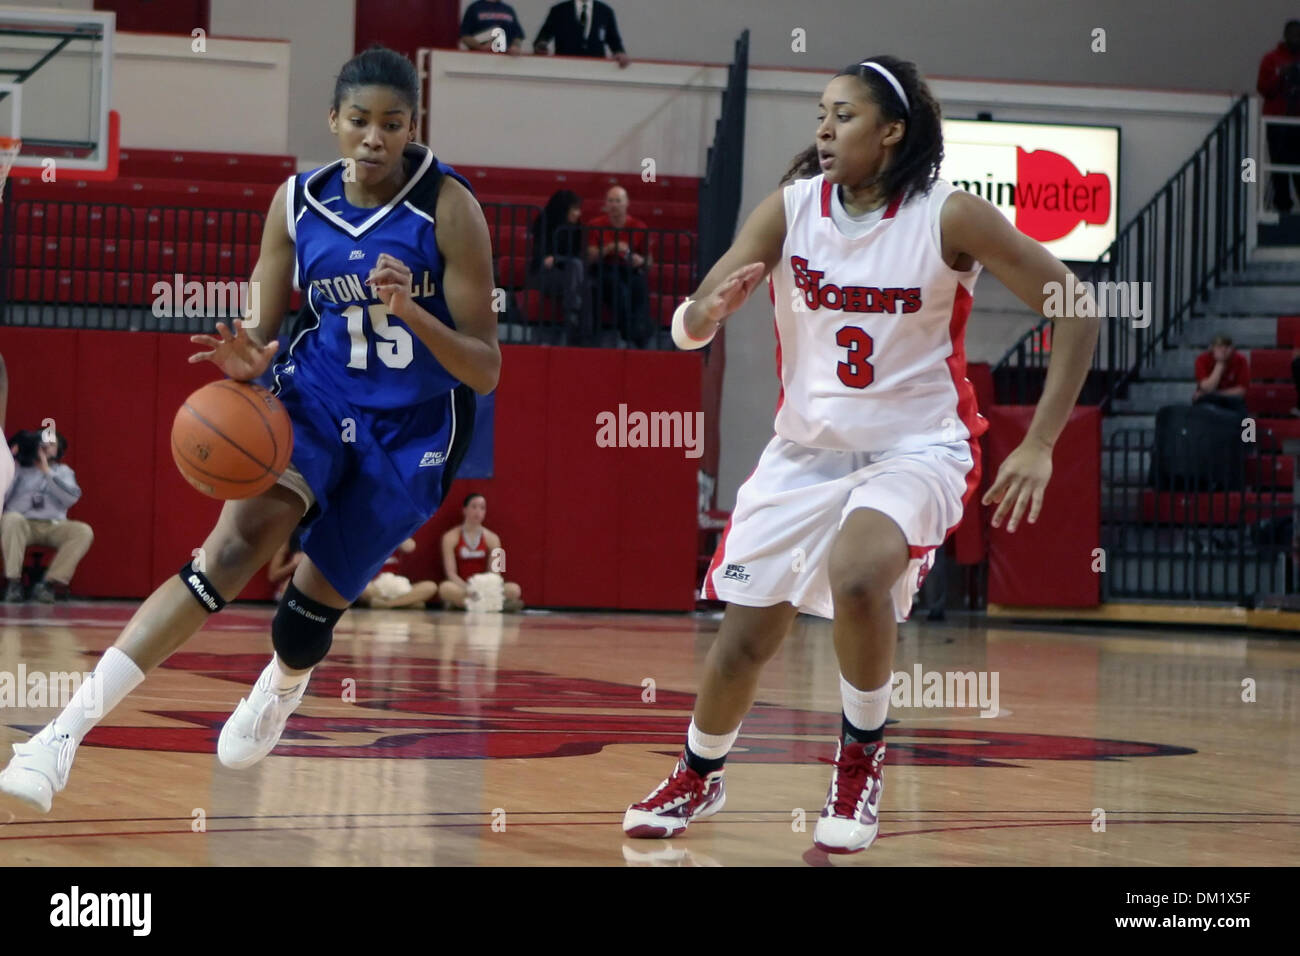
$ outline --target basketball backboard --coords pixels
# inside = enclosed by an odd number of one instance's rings
[[[113,178],[116,174],[118,144],[116,116],[110,116],[115,15],[111,12],[65,10],[0,6],[0,136],[21,137],[23,144],[11,176],[39,176],[47,159],[55,160],[60,176],[70,173],[80,179]]]

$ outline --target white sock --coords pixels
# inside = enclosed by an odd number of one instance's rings
[[[272,693],[283,695],[292,692],[301,684],[309,679],[312,669],[290,675],[285,670],[285,664],[274,654],[268,681],[263,686]]]
[[[57,733],[71,735],[79,744],[90,730],[144,680],[145,675],[128,655],[115,646],[109,648],[101,658],[89,679],[84,681],[72,699],[55,721]]]
[[[873,731],[883,726],[887,718],[892,686],[892,679],[881,687],[870,691],[863,691],[854,687],[841,674],[840,683],[843,711],[844,715],[852,726],[864,731]]]
[[[688,732],[687,746],[692,753],[705,760],[715,760],[725,757],[737,739],[740,726],[728,734],[718,735],[711,735],[702,733],[692,719]]]

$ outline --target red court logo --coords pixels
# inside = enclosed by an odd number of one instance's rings
[[[532,671],[495,669],[491,683],[474,663],[430,660],[356,660],[340,653],[316,668],[309,693],[336,694],[344,678],[356,679],[357,702],[346,715],[319,717],[294,714],[274,755],[317,758],[504,759],[559,757],[600,753],[606,746],[635,744],[671,757],[680,754],[694,695],[660,688],[653,704],[641,704],[641,687]],[[1192,754],[1192,749],[1152,743],[1028,733],[998,733],[982,722],[957,729],[895,727],[889,740],[892,765],[1014,767],[1026,760],[1094,760]],[[184,725],[165,727],[98,726],[86,737],[85,745],[125,749],[214,754],[219,732],[240,694],[259,677],[267,656],[176,653],[162,665],[233,682],[228,709],[149,711]],[[804,764],[829,754],[841,725],[840,714],[807,711],[759,703],[747,718],[731,762]]]

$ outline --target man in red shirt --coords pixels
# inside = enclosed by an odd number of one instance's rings
[[[622,187],[614,186],[607,191],[603,213],[588,224],[587,257],[593,288],[596,293],[596,315],[606,305],[611,307],[621,338],[639,348],[645,348],[654,332],[650,324],[647,271],[651,264],[651,246],[647,224],[628,214],[628,194]]]
[[[1230,337],[1222,334],[1215,336],[1210,348],[1198,357],[1195,364],[1195,373],[1197,388],[1193,399],[1194,403],[1205,401],[1246,412],[1245,395],[1250,378],[1249,366],[1246,358],[1234,349]]]
[[[1283,41],[1261,59],[1256,89],[1264,99],[1263,114],[1277,116],[1300,116],[1300,20],[1289,20],[1285,26]],[[1300,165],[1300,127],[1289,125],[1266,126],[1270,160],[1274,163],[1289,165]],[[1294,182],[1300,192],[1300,174],[1273,173],[1274,204],[1280,214],[1290,213],[1292,205],[1291,183]]]

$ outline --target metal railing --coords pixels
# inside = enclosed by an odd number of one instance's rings
[[[537,207],[486,203],[484,209],[493,238],[497,286],[509,293],[502,340],[580,346],[672,348],[668,329],[674,307],[695,286],[696,234],[686,230],[575,226],[577,249],[551,249],[549,237],[535,242],[534,225],[541,212]]]
[[[1157,450],[1155,434],[1142,428],[1116,431],[1103,446],[1103,476],[1101,540],[1107,564],[1102,575],[1103,599],[1126,598],[1231,602],[1253,608],[1265,597],[1300,593],[1300,555],[1295,532],[1298,516],[1293,472],[1296,458],[1281,453],[1278,438],[1266,430],[1253,442],[1235,442],[1220,455],[1207,456],[1175,441],[1173,447]]]
[[[702,278],[731,245],[735,232],[742,198],[749,34],[746,28],[735,42],[733,61],[728,68],[727,85],[723,92],[721,113],[716,123],[714,140],[707,152],[705,175],[699,185],[698,234],[698,273]]]
[[[1100,283],[1120,283],[1143,290],[1145,308],[1140,319],[1132,313],[1105,316],[1083,401],[1108,408],[1144,371],[1152,368],[1161,350],[1172,346],[1199,303],[1207,302],[1211,291],[1245,265],[1247,248],[1249,184],[1243,181],[1239,164],[1248,151],[1249,99],[1242,95],[1213,128],[1198,149],[1121,231],[1101,259],[1082,270],[1080,278],[1100,291],[1120,289]],[[1050,353],[1050,320],[1045,319],[1016,342],[993,368],[999,401],[1018,404],[1035,403],[1040,395]]]

